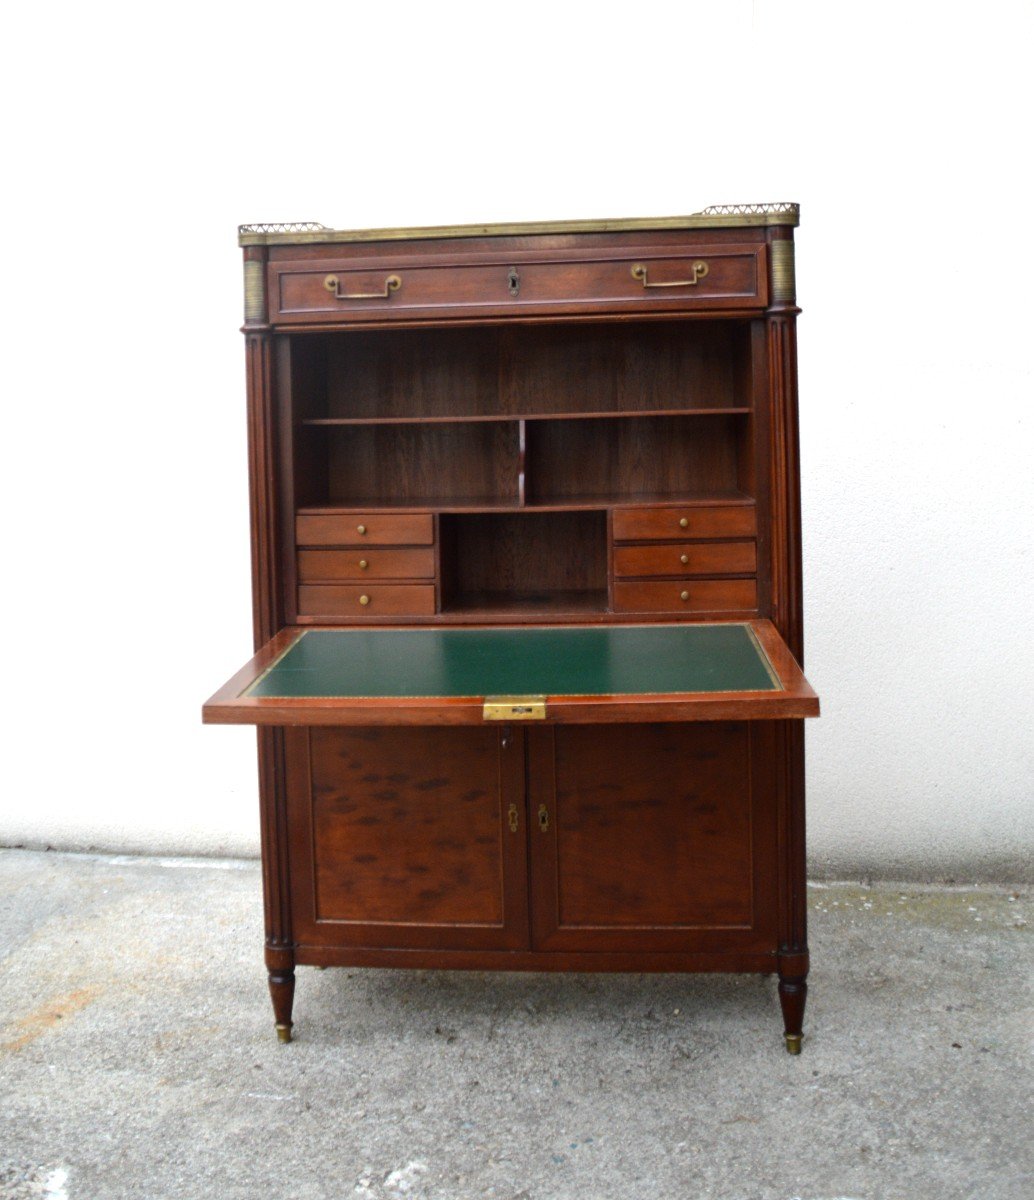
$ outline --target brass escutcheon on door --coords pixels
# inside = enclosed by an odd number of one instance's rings
[[[538,820],[541,833],[547,833],[549,829],[549,813],[546,804],[541,804],[538,810]]]
[[[518,806],[514,803],[510,803],[508,811],[509,828],[512,833],[517,833],[519,825],[519,813]]]

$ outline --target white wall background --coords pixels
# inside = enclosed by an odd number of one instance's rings
[[[8,13],[0,86],[5,94],[3,306],[4,733],[0,843],[194,853],[253,853],[258,845],[253,731],[200,726],[199,703],[250,654],[239,221],[314,219],[344,227],[685,213],[711,203],[800,200],[798,259],[808,673],[824,699],[824,718],[809,725],[810,847],[816,872],[960,879],[1022,873],[1032,839],[1034,642],[1032,356],[1030,4],[777,3],[443,3],[433,4],[22,5]]]

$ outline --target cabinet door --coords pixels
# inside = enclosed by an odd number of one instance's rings
[[[523,732],[497,727],[307,728],[286,731],[294,938],[301,945],[456,949],[517,948],[528,945]]]
[[[697,723],[556,727],[529,732],[529,790],[533,941],[535,949],[681,952],[775,949],[776,828],[770,732],[761,722],[701,722]]]

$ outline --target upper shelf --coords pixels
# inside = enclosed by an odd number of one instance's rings
[[[331,501],[301,505],[295,510],[299,516],[367,514],[373,511],[424,513],[430,511],[446,513],[485,513],[552,512],[572,510],[597,510],[615,507],[627,508],[635,507],[674,506],[685,507],[748,506],[756,504],[754,498],[745,492],[727,488],[699,492],[630,490],[578,494],[565,496],[545,495],[522,504],[516,495],[506,497],[499,495],[371,497],[355,501]]]
[[[686,407],[612,411],[574,411],[476,414],[429,416],[333,417],[307,418],[300,423],[306,426],[348,426],[353,425],[438,424],[482,422],[497,422],[645,418],[661,416],[702,416],[750,414],[750,406],[718,406],[714,407]]]

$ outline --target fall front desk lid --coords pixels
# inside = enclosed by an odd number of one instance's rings
[[[737,623],[535,628],[408,628],[290,629],[282,631],[204,707],[205,720],[220,723],[294,724],[474,723],[487,718],[487,699],[532,697],[545,704],[535,717],[561,721],[756,718],[818,715],[818,701],[783,642],[769,621]]]

